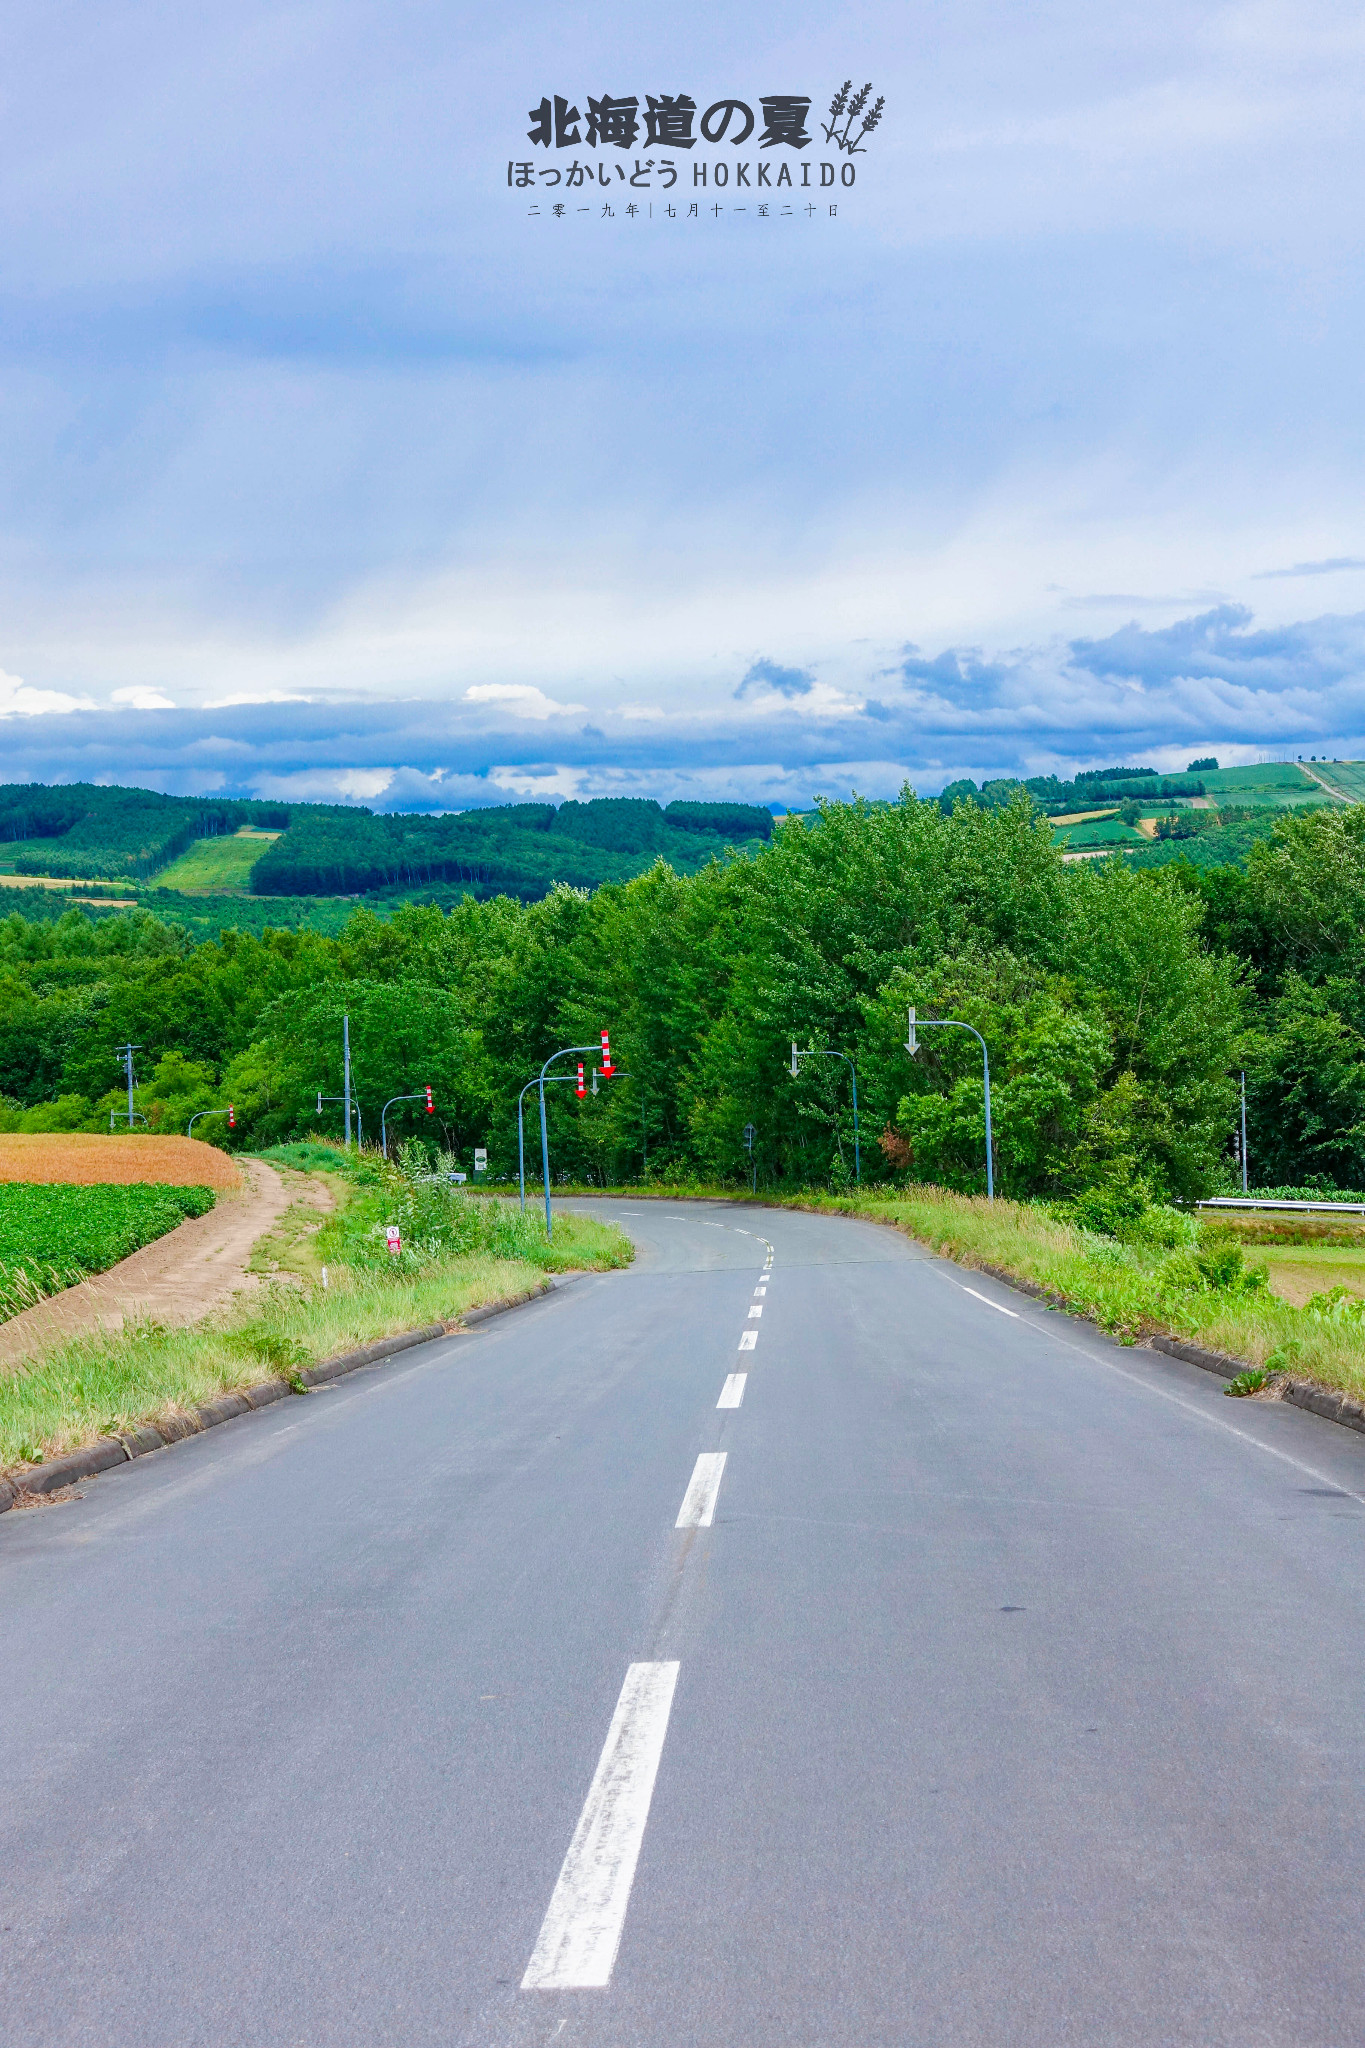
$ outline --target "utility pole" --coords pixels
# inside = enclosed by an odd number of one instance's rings
[[[349,1036],[349,1016],[344,1012],[343,1019],[344,1087],[345,1117],[345,1145],[349,1151],[351,1144],[352,1120],[351,1067]]]
[[[135,1084],[134,1075],[133,1055],[142,1048],[138,1045],[128,1042],[116,1049],[116,1055],[124,1066],[127,1086],[127,1120],[129,1132],[133,1131],[135,1118],[134,1095]],[[115,1113],[111,1112],[111,1129]]]

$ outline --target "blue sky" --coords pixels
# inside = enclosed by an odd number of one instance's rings
[[[776,802],[1113,761],[1365,753],[1365,493],[1362,489],[1362,17],[1346,5],[919,4],[662,10],[330,4],[191,10],[57,3],[11,10],[0,153],[0,717],[10,779],[96,779],[426,806],[498,801],[524,793],[740,796]],[[507,162],[633,164],[643,150],[541,150],[527,140],[528,108],[552,94],[737,98],[810,94],[812,146],[761,160],[855,163],[857,182],[762,219],[738,191],[690,184],[694,162],[759,163],[758,138],[674,151],[680,184],[632,220],[615,189],[555,220],[551,192],[508,189]],[[886,98],[884,121],[855,160],[826,141],[816,118],[848,75]]]

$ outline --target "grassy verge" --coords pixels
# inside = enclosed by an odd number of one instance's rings
[[[1283,1370],[1365,1398],[1365,1316],[1344,1287],[1327,1286],[1305,1306],[1295,1306],[1269,1291],[1263,1270],[1249,1260],[1235,1234],[1216,1225],[1188,1226],[1182,1243],[1121,1243],[1077,1228],[1038,1205],[960,1196],[930,1186],[834,1195],[817,1191],[751,1194],[731,1187],[690,1184],[671,1188],[635,1186],[611,1192],[631,1197],[708,1198],[855,1216],[890,1225],[967,1267],[991,1268],[1042,1287],[1072,1312],[1087,1316],[1126,1343],[1154,1334],[1176,1335],[1270,1372]]]
[[[111,1433],[165,1420],[206,1400],[277,1374],[289,1374],[364,1342],[457,1315],[470,1307],[515,1296],[550,1272],[621,1267],[631,1262],[631,1247],[622,1234],[589,1218],[565,1216],[557,1219],[553,1248],[541,1245],[538,1257],[499,1257],[483,1252],[434,1256],[419,1266],[329,1265],[328,1286],[268,1285],[218,1325],[168,1330],[152,1324],[72,1341],[41,1360],[0,1377],[0,1469],[38,1462]]]

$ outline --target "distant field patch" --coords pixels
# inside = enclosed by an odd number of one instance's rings
[[[1115,816],[1089,822],[1080,823],[1054,830],[1054,840],[1066,852],[1140,845],[1144,843],[1142,836],[1136,829],[1125,824]]]
[[[0,1320],[6,1320],[41,1299],[106,1270],[173,1229],[187,1217],[203,1215],[215,1204],[215,1193],[202,1186],[140,1185],[59,1185],[10,1182],[0,1187]]]
[[[1310,771],[1326,789],[1352,803],[1365,802],[1365,762],[1315,762]]]
[[[205,1187],[233,1192],[243,1184],[239,1169],[227,1154],[203,1141],[177,1136],[75,1134],[0,1134],[0,1183],[137,1185],[150,1183]]]
[[[1281,762],[1260,764],[1205,772],[1202,777],[1207,792],[1227,804],[1287,807],[1324,801],[1325,791],[1298,763]]]
[[[282,834],[245,826],[234,834],[202,838],[157,876],[157,885],[189,894],[249,893],[251,868]]]

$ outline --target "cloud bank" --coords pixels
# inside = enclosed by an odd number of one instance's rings
[[[383,808],[454,808],[531,796],[642,794],[806,803],[818,794],[892,795],[906,780],[926,794],[954,777],[1065,771],[1138,757],[1167,768],[1212,750],[1224,761],[1365,752],[1365,612],[1262,627],[1245,607],[1223,605],[1155,629],[1133,621],[1111,634],[997,651],[905,647],[865,657],[865,697],[824,685],[815,664],[801,670],[760,657],[702,707],[655,704],[645,719],[638,703],[551,703],[533,686],[471,686],[458,694],[173,708],[155,693],[120,692],[120,705],[54,704],[11,677],[0,709],[11,779],[121,781],[175,791],[360,802]]]

